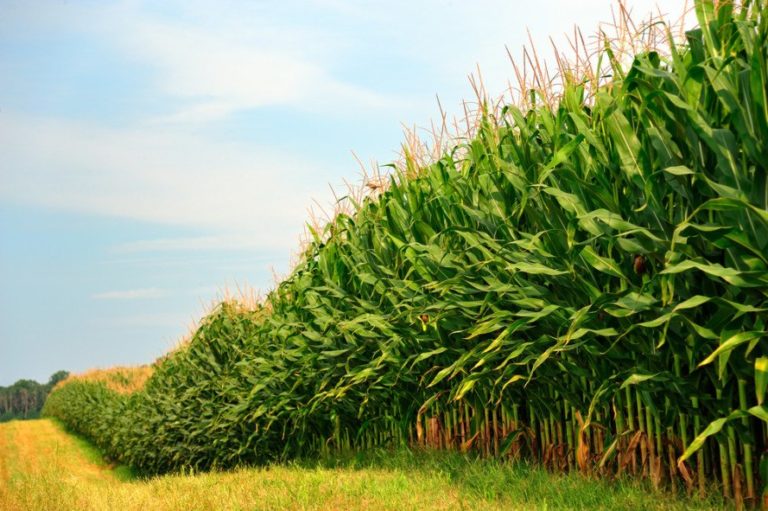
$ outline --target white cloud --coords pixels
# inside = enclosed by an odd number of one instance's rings
[[[385,107],[397,102],[377,93],[334,79],[321,65],[300,54],[286,50],[279,40],[267,44],[215,30],[201,28],[179,23],[161,23],[140,19],[128,37],[123,37],[121,42],[133,55],[145,60],[157,73],[159,85],[166,94],[188,100],[190,105],[174,113],[155,120],[177,122],[207,121],[224,117],[234,112],[271,105],[290,105],[306,109],[312,106],[337,104],[343,101],[351,107]]]
[[[323,189],[329,172],[317,164],[297,156],[269,149],[224,142],[158,126],[138,128],[108,128],[81,122],[35,118],[3,111],[0,117],[0,199],[90,213],[102,214],[176,225],[216,229],[220,237],[147,242],[123,248],[130,250],[211,247],[235,248],[240,247],[286,250],[294,246],[300,234],[313,198]]]
[[[159,313],[148,313],[129,315],[119,315],[101,316],[90,319],[94,328],[107,328],[111,329],[118,328],[122,329],[137,328],[164,329],[170,329],[182,335],[185,331],[184,325],[192,326],[204,314],[194,315],[185,313],[165,312]]]
[[[107,291],[94,294],[91,298],[95,300],[130,300],[153,299],[166,297],[168,294],[167,290],[155,288],[141,288],[143,289],[121,290]]]
[[[262,245],[256,237],[230,235],[232,236],[207,236],[140,240],[119,244],[112,247],[112,252],[120,254],[152,252],[172,252],[181,251],[185,252],[196,251],[221,250],[241,250],[248,251],[262,249]]]
[[[335,50],[350,41],[342,42],[332,29],[316,27],[314,20],[301,15],[309,4],[298,3],[291,7],[251,3],[168,2],[161,9],[154,3],[129,0],[91,5],[44,0],[31,9],[22,3],[0,11],[0,31],[11,33],[19,30],[47,33],[69,32],[90,38],[92,44],[115,50],[150,74],[156,92],[164,93],[170,111],[144,121],[163,123],[205,122],[224,118],[236,112],[277,105],[332,114],[342,109],[351,112],[361,109],[407,108],[411,103],[408,99],[370,89],[334,76],[333,70],[339,63]]]
[[[334,77],[330,70],[336,63],[332,57],[333,37],[307,28],[293,26],[291,19],[275,19],[275,14],[243,4],[232,10],[219,9],[212,15],[211,5],[187,5],[182,7],[187,15],[170,20],[148,14],[146,9],[135,9],[130,4],[117,7],[123,18],[121,30],[100,35],[154,72],[155,83],[166,95],[183,101],[185,105],[176,111],[154,118],[151,122],[170,123],[206,122],[226,117],[236,112],[267,106],[285,105],[304,110],[319,110],[330,114],[343,104],[345,109],[352,111],[362,108],[377,109],[407,106],[407,100],[368,89]]]

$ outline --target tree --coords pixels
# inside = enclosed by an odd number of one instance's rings
[[[69,375],[68,371],[58,371],[51,376],[46,384],[41,384],[34,380],[22,379],[7,387],[0,386],[0,422],[16,419],[26,419],[38,417],[47,396],[53,387]]]

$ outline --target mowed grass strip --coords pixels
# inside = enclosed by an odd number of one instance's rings
[[[716,509],[718,504],[704,501],[683,502],[652,491],[639,483],[592,481],[575,474],[563,475],[517,465],[506,465],[491,461],[473,461],[454,453],[440,452],[380,451],[336,458],[308,465],[275,465],[264,468],[156,477],[151,479],[128,478],[126,474],[101,462],[97,451],[86,442],[65,432],[59,424],[49,419],[0,424],[0,509],[7,510],[220,510],[325,509],[417,510],[490,509],[522,510],[545,509],[655,509],[659,510]]]

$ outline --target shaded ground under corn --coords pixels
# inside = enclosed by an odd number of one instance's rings
[[[402,510],[499,509],[512,510],[557,509],[664,510],[717,509],[723,506],[716,501],[687,500],[651,490],[641,483],[624,481],[610,483],[588,480],[576,474],[558,475],[539,469],[486,461],[474,461],[452,453],[415,453],[408,451],[380,451],[328,460],[321,463],[301,463],[235,470],[230,472],[164,476],[151,479],[135,478],[125,467],[110,467],[101,460],[100,453],[85,441],[66,432],[56,421],[41,419],[0,424],[0,510],[202,510],[339,509]]]

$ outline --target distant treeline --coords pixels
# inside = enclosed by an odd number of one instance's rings
[[[7,387],[0,386],[0,422],[9,421],[15,419],[26,419],[38,417],[41,409],[49,393],[56,384],[67,377],[70,373],[62,370],[53,374],[47,383],[43,384],[27,379],[22,379]]]

